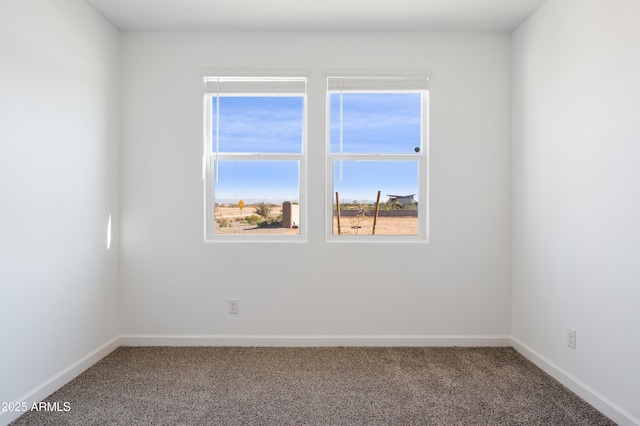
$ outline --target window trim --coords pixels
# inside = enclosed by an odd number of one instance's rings
[[[286,77],[271,75],[249,75],[241,74],[231,76],[227,75],[204,76],[205,92],[203,98],[203,168],[202,173],[204,196],[204,221],[203,226],[205,242],[287,242],[307,242],[307,143],[308,77],[299,75],[291,75]],[[299,234],[253,234],[249,235],[229,234],[214,234],[215,208],[214,210],[215,196],[215,162],[220,161],[297,161],[299,165],[298,175],[299,193],[298,201],[299,205]],[[216,96],[228,96],[298,96],[303,98],[301,151],[297,153],[220,152],[213,149],[212,103]],[[291,94],[279,92],[255,92],[245,91],[237,93],[223,93],[207,92],[207,82],[217,79],[225,79],[247,81],[304,81],[304,93]]]
[[[429,243],[429,224],[430,220],[429,211],[429,137],[430,93],[428,87],[430,71],[369,72],[343,71],[326,71],[326,114],[325,118],[326,154],[326,176],[325,215],[326,241],[333,243],[378,243],[382,242],[391,243]],[[335,196],[334,187],[334,161],[385,161],[389,162],[406,161],[418,162],[418,235],[337,235],[333,233],[334,209]],[[331,153],[331,95],[339,92],[346,93],[421,93],[421,136],[420,153],[415,154],[377,153]],[[390,78],[426,78],[427,84],[427,89],[395,90],[387,89],[383,90],[365,89],[330,89],[330,80],[337,78],[360,78],[372,80]]]

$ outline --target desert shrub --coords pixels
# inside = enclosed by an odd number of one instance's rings
[[[264,218],[268,218],[269,217],[271,213],[272,207],[269,203],[265,202],[258,202],[255,206],[254,213]]]
[[[222,219],[218,219],[217,222],[218,223],[220,227],[224,228],[225,227],[229,227],[233,226],[233,222],[231,218],[220,218]]]
[[[412,202],[414,203],[409,204],[403,208],[406,210],[417,210],[418,208],[418,203],[416,202]]]
[[[261,221],[260,216],[256,215],[257,214],[253,214],[245,218],[246,222],[249,224],[256,224],[260,219]]]
[[[280,225],[281,225],[281,219],[279,220],[275,217],[268,217],[270,218],[263,219],[256,222],[257,227],[274,227]]]

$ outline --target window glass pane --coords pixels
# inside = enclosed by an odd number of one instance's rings
[[[298,234],[300,221],[299,205],[300,183],[299,161],[218,161],[218,182],[214,182],[214,234],[240,234],[244,235],[267,234]]]
[[[415,153],[417,148],[421,148],[421,95],[417,93],[375,93],[371,94],[351,93],[343,93],[342,98],[342,153],[363,153],[408,154]],[[331,93],[330,98],[330,125],[331,153],[340,153],[340,93]]]
[[[418,235],[418,203],[419,163],[411,161],[334,161],[333,222],[333,234],[357,235],[371,235],[373,231],[376,199],[378,191],[381,191],[378,216],[375,222],[375,235]],[[336,206],[336,191],[340,202],[340,218]],[[340,228],[338,231],[338,218],[340,223]]]
[[[212,100],[212,151],[216,152],[216,142],[218,146],[218,152],[225,153],[233,152],[240,153],[302,153],[304,97],[298,96],[222,96],[218,98],[214,96]]]

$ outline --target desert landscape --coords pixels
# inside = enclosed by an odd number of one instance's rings
[[[214,233],[220,235],[227,235],[231,234],[240,235],[249,235],[253,234],[258,235],[268,234],[285,235],[294,235],[299,234],[299,228],[284,228],[280,226],[270,226],[260,227],[255,221],[248,221],[253,215],[256,220],[255,205],[245,205],[242,209],[235,205],[217,205],[215,208],[215,222]],[[271,217],[278,217],[282,215],[282,205],[271,205]]]
[[[237,205],[217,205],[215,209],[215,234],[258,235],[262,234],[293,235],[299,234],[299,228],[284,228],[275,224],[271,226],[260,227],[255,223],[246,222],[254,214],[255,206],[246,204],[241,210]],[[378,216],[376,223],[376,235],[418,235],[418,216]],[[369,216],[364,217],[340,215],[341,234],[362,235],[371,235],[373,226],[373,217]],[[282,213],[282,205],[272,205],[271,217],[279,217]],[[333,233],[338,234],[337,219],[334,215],[333,226]]]
[[[410,216],[378,216],[376,223],[375,235],[418,235],[418,218]],[[373,217],[368,217],[363,220],[357,220],[353,217],[341,217],[340,224],[340,230],[342,234],[372,235],[373,226]],[[338,234],[337,219],[334,215],[333,233]]]

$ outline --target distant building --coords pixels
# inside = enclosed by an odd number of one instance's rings
[[[389,200],[388,198],[388,203],[392,203],[397,202],[401,203],[403,207],[407,206],[408,205],[414,204],[415,202],[414,198],[415,194],[407,195],[389,195],[388,193]]]

